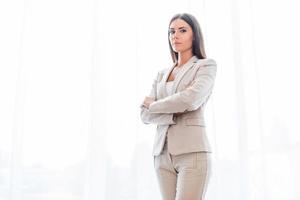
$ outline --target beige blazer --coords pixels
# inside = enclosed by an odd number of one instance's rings
[[[156,124],[157,126],[152,155],[159,155],[162,151],[167,134],[168,136],[168,150],[173,155],[177,155],[185,153],[201,151],[211,152],[211,148],[206,133],[204,114],[204,107],[212,92],[213,87],[217,70],[216,62],[212,59],[199,59],[195,56],[192,56],[182,67],[175,77],[172,89],[171,95],[168,96],[166,90],[166,82],[169,75],[175,66],[161,70],[158,74],[152,85],[152,88],[149,96],[153,97],[156,100],[150,105],[148,109],[142,106],[140,114],[142,122],[146,124]],[[184,113],[176,117],[172,115],[175,113],[180,113]]]

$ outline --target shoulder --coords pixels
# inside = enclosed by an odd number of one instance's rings
[[[211,71],[217,71],[217,64],[215,60],[211,58],[207,58],[203,59],[198,59],[196,62],[196,66],[195,64],[196,71],[208,70]]]
[[[198,59],[195,66],[196,74],[200,74],[198,75],[205,73],[203,74],[208,74],[215,75],[217,71],[217,64],[215,60],[211,58],[207,58],[203,59]]]
[[[203,59],[198,59],[196,63],[198,64],[196,65],[203,66],[217,66],[217,64],[215,60],[211,58],[207,58]]]
[[[167,67],[166,69],[162,69],[157,72],[156,73],[155,80],[156,82],[160,82],[167,70]]]
[[[163,77],[170,69],[170,67],[166,67],[161,69],[157,72],[156,76],[156,80],[159,82]]]

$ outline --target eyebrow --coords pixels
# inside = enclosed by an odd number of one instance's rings
[[[177,29],[181,29],[186,28],[188,27],[180,27]],[[174,30],[174,28],[169,28],[170,30]]]

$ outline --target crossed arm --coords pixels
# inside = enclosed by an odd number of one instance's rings
[[[189,86],[185,89],[172,95],[166,97],[162,99],[157,100],[156,93],[157,77],[154,81],[152,85],[152,89],[149,97],[153,99],[153,103],[150,103],[148,107],[144,104],[145,102],[141,105],[141,117],[142,121],[146,124],[152,123],[155,124],[175,124],[173,117],[175,115],[179,115],[190,111],[197,110],[202,104],[206,102],[212,91],[217,70],[215,60],[210,59],[208,63],[204,64],[204,66],[199,68],[196,74],[195,78]]]
[[[149,105],[157,100],[157,94],[156,96],[157,86],[157,81],[160,74],[158,72],[156,79],[155,78],[152,84],[152,88],[151,91],[149,95],[145,97],[145,99],[140,107],[141,109],[140,115],[141,117],[142,122],[146,124],[151,124],[166,125],[175,124],[175,123],[173,119],[173,114],[157,113],[150,113],[149,110]]]

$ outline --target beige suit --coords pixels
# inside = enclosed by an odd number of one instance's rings
[[[146,124],[157,124],[156,136],[154,141],[153,152],[154,157],[162,153],[167,133],[168,135],[168,150],[170,154],[175,155],[194,152],[199,152],[203,151],[207,152],[211,152],[211,148],[206,133],[204,115],[204,107],[212,92],[217,69],[216,62],[212,59],[199,59],[194,55],[186,64],[184,64],[174,80],[174,84],[170,95],[168,96],[166,92],[166,81],[174,66],[163,70],[158,73],[156,78],[153,83],[151,92],[149,96],[153,97],[156,100],[149,106],[149,110],[141,105],[141,119]],[[184,112],[177,117],[173,117],[173,113]]]

